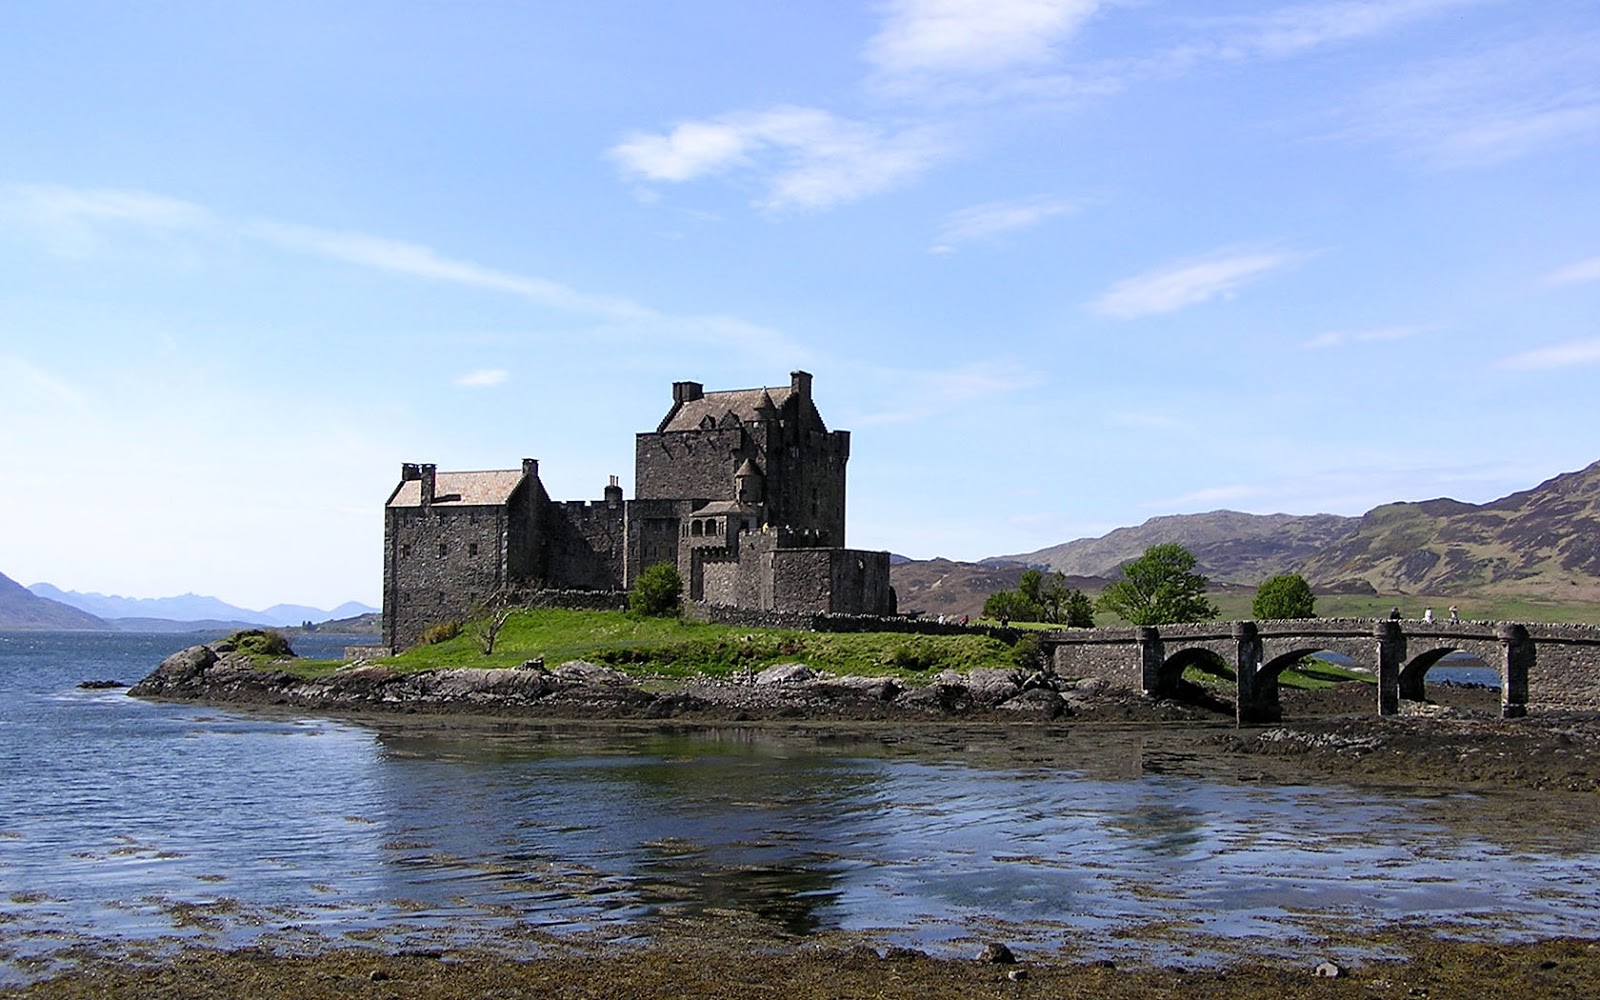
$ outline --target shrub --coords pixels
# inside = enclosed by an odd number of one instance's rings
[[[275,629],[250,629],[237,632],[227,638],[237,652],[255,656],[270,656],[277,657],[294,655],[287,638]]]
[[[675,566],[667,562],[661,562],[645,569],[638,577],[629,598],[630,610],[640,614],[659,616],[676,614],[681,599],[683,586],[681,578]]]
[[[899,669],[911,671],[925,671],[938,664],[941,658],[935,649],[903,642],[892,650],[886,660],[886,665]]]
[[[1011,653],[1012,660],[1018,668],[1030,673],[1043,669],[1046,664],[1046,657],[1041,636],[1036,633],[1028,633],[1023,636],[1012,646]]]
[[[456,621],[435,624],[427,627],[420,636],[419,645],[436,645],[457,637],[461,631],[461,623]]]

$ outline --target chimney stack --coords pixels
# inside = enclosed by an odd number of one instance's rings
[[[703,398],[703,384],[691,381],[673,382],[673,396],[675,404],[681,404]]]
[[[419,475],[421,495],[421,505],[428,506],[434,502],[436,494],[436,464],[420,464],[419,469]]]
[[[522,458],[522,469],[524,477],[537,478],[539,470],[539,460],[531,458]]]
[[[798,370],[791,373],[791,391],[802,401],[810,401],[812,389],[812,375],[807,372]]]

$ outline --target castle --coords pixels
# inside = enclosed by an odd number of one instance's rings
[[[663,561],[677,566],[688,600],[755,610],[892,615],[888,553],[845,549],[845,467],[849,456],[850,432],[828,431],[812,399],[812,375],[796,371],[787,388],[705,392],[700,382],[674,382],[672,406],[655,430],[635,436],[635,499],[626,501],[615,476],[598,501],[552,501],[540,481],[537,460],[524,458],[520,469],[442,473],[432,464],[406,464],[385,508],[383,619],[385,644],[398,651],[416,644],[429,625],[464,619],[500,592],[550,589],[606,591],[628,590],[643,569]]]

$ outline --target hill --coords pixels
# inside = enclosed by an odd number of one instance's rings
[[[1176,542],[1196,555],[1199,569],[1216,583],[1252,587],[1277,572],[1300,572],[1322,593],[1516,596],[1570,602],[1600,602],[1600,465],[1599,461],[1582,470],[1559,475],[1533,488],[1479,506],[1448,498],[1382,505],[1357,518],[1328,515],[1254,515],[1230,511],[1155,517],[1140,525],[1023,554],[994,557],[983,564],[998,567],[1026,564],[1082,577],[1115,577],[1119,566],[1155,544]],[[918,606],[920,576],[897,567],[909,586],[899,591],[902,605]],[[987,585],[975,572],[973,586]]]
[[[1600,461],[1582,470],[1557,476],[1535,487],[1480,506],[1445,498],[1380,506],[1362,517],[1351,533],[1304,562],[1300,570],[1314,585],[1331,590],[1370,587],[1384,593],[1460,594],[1465,593],[1509,593],[1574,600],[1600,600],[1600,465]]]
[[[40,629],[83,630],[106,629],[111,626],[96,616],[62,603],[38,596],[0,573],[0,629]]]
[[[1030,567],[1024,564],[989,560],[979,563],[956,562],[944,559],[908,560],[890,565],[890,577],[902,612],[920,611],[924,617],[978,617],[985,599],[995,592],[1015,589],[1022,573]],[[1098,592],[1106,583],[1106,579],[1071,576],[1066,585],[1091,592]]]
[[[1159,516],[1136,527],[1120,528],[1098,538],[1078,540],[1023,554],[995,557],[984,562],[1013,562],[1062,572],[1070,576],[1114,578],[1120,566],[1142,554],[1149,546],[1177,542],[1195,554],[1201,571],[1217,581],[1253,585],[1270,576],[1293,570],[1327,547],[1350,534],[1360,519],[1327,514],[1307,515],[1257,515],[1225,510],[1201,514]]]

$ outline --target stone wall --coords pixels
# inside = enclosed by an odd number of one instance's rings
[[[482,604],[507,584],[504,558],[511,543],[506,507],[392,508],[386,511],[385,550],[385,645],[403,649],[415,644],[428,626],[464,619],[475,605]]]
[[[544,519],[544,543],[546,562],[542,576],[547,581],[571,588],[619,590],[624,584],[627,531],[623,503],[571,501],[548,504]]]

